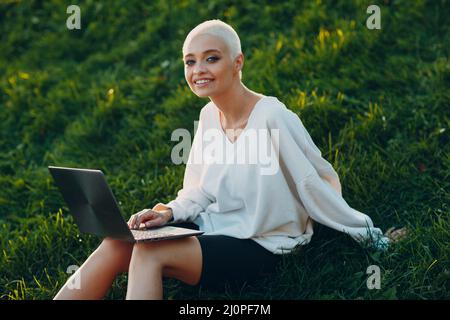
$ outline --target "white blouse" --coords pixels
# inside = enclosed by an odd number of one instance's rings
[[[234,143],[229,140],[221,126],[218,108],[212,101],[205,105],[200,112],[200,117],[186,166],[183,185],[176,198],[165,205],[173,210],[174,223],[185,221],[197,223],[205,235],[225,235],[243,239],[251,238],[265,248],[276,254],[288,253],[297,246],[309,243],[313,232],[313,220],[337,230],[348,234],[357,241],[367,240],[378,248],[385,249],[389,242],[380,229],[375,227],[369,216],[350,207],[342,197],[340,179],[331,164],[324,159],[298,116],[275,97],[263,96],[255,105],[250,115],[246,126]]]

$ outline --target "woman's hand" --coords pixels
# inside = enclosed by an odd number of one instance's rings
[[[388,229],[384,235],[389,238],[390,242],[393,243],[397,242],[406,237],[408,232],[407,233],[407,228],[405,227],[395,230],[394,231],[395,227],[392,227]]]
[[[172,210],[169,208],[164,210],[160,210],[144,209],[131,216],[128,222],[129,229],[134,229],[147,228],[165,225],[172,217]]]

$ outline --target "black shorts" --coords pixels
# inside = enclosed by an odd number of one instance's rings
[[[269,251],[251,239],[240,239],[223,235],[199,235],[197,237],[200,243],[203,257],[201,278],[197,286],[202,288],[213,289],[223,288],[227,284],[232,287],[241,287],[245,284],[253,284],[277,272],[277,268],[282,257]],[[188,222],[172,224],[175,226],[199,230],[199,226],[194,223]]]

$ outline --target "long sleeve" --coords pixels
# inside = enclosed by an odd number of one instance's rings
[[[299,122],[303,131],[304,137],[305,154],[308,159],[313,165],[321,178],[325,179],[338,193],[338,194],[342,196],[342,189],[339,177],[337,173],[331,164],[327,160],[323,158],[320,149],[316,146],[311,137],[309,133],[306,129],[298,116],[294,113],[295,117]]]
[[[306,157],[322,179],[324,179],[336,190],[339,195],[342,195],[342,189],[339,177],[332,165],[324,158],[323,158],[320,150],[313,141],[309,133],[306,129],[298,115],[286,108],[285,110],[287,113],[285,117],[286,124],[290,132],[295,132],[294,140],[303,151]]]
[[[194,136],[193,142],[189,154],[188,161],[186,165],[183,182],[183,188],[177,192],[177,198],[163,205],[172,209],[174,222],[189,221],[193,221],[198,216],[200,212],[204,211],[211,201],[206,195],[202,188],[200,183],[202,168],[202,164],[194,161],[198,156],[198,152],[201,152],[200,144],[201,143],[203,127],[202,123],[203,121],[200,113],[200,117],[197,130]]]
[[[322,177],[326,176],[335,181],[339,181],[337,174],[329,163],[321,157],[320,152],[313,142],[297,115],[284,106],[268,116],[268,124],[271,129],[279,129],[279,142],[272,142],[278,145],[281,169],[287,171],[285,175],[291,176],[295,184],[300,199],[308,215],[314,220],[326,226],[348,234],[354,239],[359,242],[367,241],[376,247],[383,249],[387,247],[388,241],[379,228],[375,228],[369,216],[350,207],[339,192],[335,192],[331,183],[327,183],[328,179]]]

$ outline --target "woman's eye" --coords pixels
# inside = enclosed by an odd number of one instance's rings
[[[218,57],[212,56],[210,57],[209,57],[205,60],[212,62],[218,61],[219,59]],[[188,60],[184,63],[189,66],[190,66],[194,63],[196,62],[193,60]]]
[[[214,59],[211,61],[215,61],[219,60],[217,57],[213,56],[210,57],[209,56],[207,60],[212,59]]]

